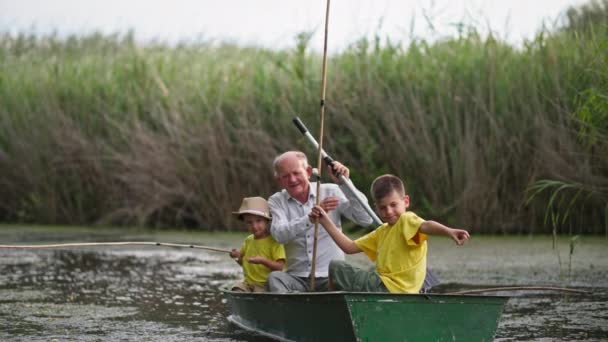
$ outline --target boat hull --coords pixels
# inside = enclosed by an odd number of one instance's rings
[[[284,294],[264,293],[248,293],[224,291],[231,313],[229,320],[242,328],[284,341],[492,341],[503,309],[508,297],[496,296],[443,295],[435,294],[396,294],[333,292]]]

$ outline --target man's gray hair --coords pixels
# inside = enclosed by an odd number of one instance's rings
[[[278,176],[278,164],[288,156],[290,155],[294,155],[301,163],[303,168],[307,169],[309,165],[307,157],[305,153],[295,150],[297,151],[288,151],[283,153],[279,155],[273,160],[273,164],[274,176]]]

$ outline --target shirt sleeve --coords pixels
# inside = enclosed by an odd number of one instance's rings
[[[408,245],[418,245],[427,240],[427,235],[419,231],[419,229],[424,220],[412,212],[405,212],[401,217],[398,224],[402,230],[403,235]]]
[[[286,258],[284,247],[282,244],[276,243],[275,243],[273,247],[272,254],[272,258],[274,261],[281,260],[285,260]]]
[[[378,238],[377,233],[379,228],[375,230],[354,241],[354,243],[371,259],[369,260],[375,261],[377,257],[377,246]]]
[[[338,208],[341,214],[350,220],[361,226],[368,226],[372,224],[373,220],[358,200],[360,197],[366,204],[368,201],[364,194],[355,189],[356,193],[352,193],[346,184],[341,184],[339,187],[342,194],[339,208]],[[349,178],[347,181],[351,182]]]
[[[275,196],[271,196],[268,201],[272,217],[270,230],[271,234],[276,241],[282,244],[287,243],[294,239],[299,234],[313,227],[312,226],[307,215],[290,220],[289,221],[286,214],[288,210],[285,204]]]

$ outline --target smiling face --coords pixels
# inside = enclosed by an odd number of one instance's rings
[[[406,212],[406,210],[409,205],[409,196],[400,194],[399,192],[393,190],[392,192],[378,200],[376,203],[376,210],[378,214],[382,221],[392,225],[396,223],[402,214]]]
[[[275,169],[276,175],[276,179],[280,186],[287,191],[290,196],[303,203],[308,199],[310,185],[309,178],[312,173],[312,169],[304,160],[300,159],[293,153],[285,153],[276,164]]]
[[[242,214],[242,218],[249,232],[254,235],[254,238],[257,239],[265,237],[269,235],[268,224],[268,219],[257,215],[251,214]]]

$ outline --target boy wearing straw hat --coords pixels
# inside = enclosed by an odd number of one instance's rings
[[[242,266],[244,274],[244,280],[232,286],[232,291],[258,292],[262,292],[266,291],[268,276],[271,271],[279,271],[283,269],[285,261],[285,251],[283,245],[276,242],[269,232],[269,226],[271,218],[268,204],[264,198],[258,197],[248,197],[243,199],[239,210],[232,213],[245,223],[246,227],[251,234],[245,240],[240,250],[233,249],[230,254],[238,264]]]

